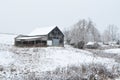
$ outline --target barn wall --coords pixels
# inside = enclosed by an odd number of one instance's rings
[[[48,40],[59,39],[59,46],[64,46],[64,36],[62,32],[56,27],[56,28],[51,31],[48,35]]]
[[[34,41],[30,40],[32,41],[27,40],[29,41],[25,40],[21,40],[19,41],[15,41],[15,46],[24,47],[43,47],[47,46],[47,41],[45,40],[32,40]]]

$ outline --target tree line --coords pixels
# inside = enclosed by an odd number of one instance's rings
[[[86,43],[91,41],[92,42],[104,42],[117,41],[119,40],[120,34],[118,32],[118,27],[112,24],[113,25],[108,25],[104,31],[102,32],[104,33],[100,33],[98,29],[97,29],[95,24],[91,19],[87,20],[86,19],[82,19],[78,21],[78,22],[68,29],[66,29],[64,30],[65,40],[67,44],[71,44],[77,46],[80,42],[80,44],[82,43]]]

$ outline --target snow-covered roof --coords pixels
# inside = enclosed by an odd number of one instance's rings
[[[28,35],[28,36],[39,35],[46,35],[56,27],[57,26],[54,26],[50,27],[39,27],[34,30],[29,34]]]
[[[38,36],[32,36],[28,37],[19,37],[16,39],[29,39],[38,38]]]
[[[85,45],[93,45],[97,42],[89,42]]]
[[[43,40],[47,40],[47,37],[45,36],[22,36],[15,39],[20,40],[29,40],[38,39],[39,38]]]
[[[47,40],[47,39],[46,35],[50,32],[55,28],[58,26],[53,26],[51,27],[41,27],[37,28],[30,33],[31,34],[23,35],[18,35],[20,36],[16,37],[16,41],[17,39],[18,41],[23,39],[24,40],[33,40],[39,38],[43,40]]]

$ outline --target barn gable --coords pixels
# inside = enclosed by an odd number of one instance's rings
[[[59,34],[63,36],[64,36],[64,35],[60,29],[56,26],[56,27],[51,30],[48,34],[48,35],[52,33],[56,35],[60,35]]]
[[[64,45],[64,35],[58,27],[56,27],[48,33],[48,40],[51,40],[52,41],[52,45],[57,46],[59,45],[62,46]]]

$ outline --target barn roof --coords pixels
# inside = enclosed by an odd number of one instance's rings
[[[58,26],[53,26],[51,27],[41,27],[37,28],[34,30],[29,34],[28,35],[28,36],[39,35],[46,35],[56,27]]]
[[[43,27],[39,28],[41,27],[34,29],[36,30],[33,30],[30,34],[24,35],[20,35],[15,38],[15,39],[19,41],[20,40],[34,40],[39,38],[39,39],[43,40],[47,40],[47,39],[46,35],[58,26],[54,27],[56,26],[51,26],[53,27]]]
[[[43,40],[47,40],[47,37],[45,36],[22,36],[18,37],[15,39],[19,41],[20,40],[35,40],[39,38],[39,39]]]
[[[89,42],[85,45],[92,45],[96,44],[96,42]]]

